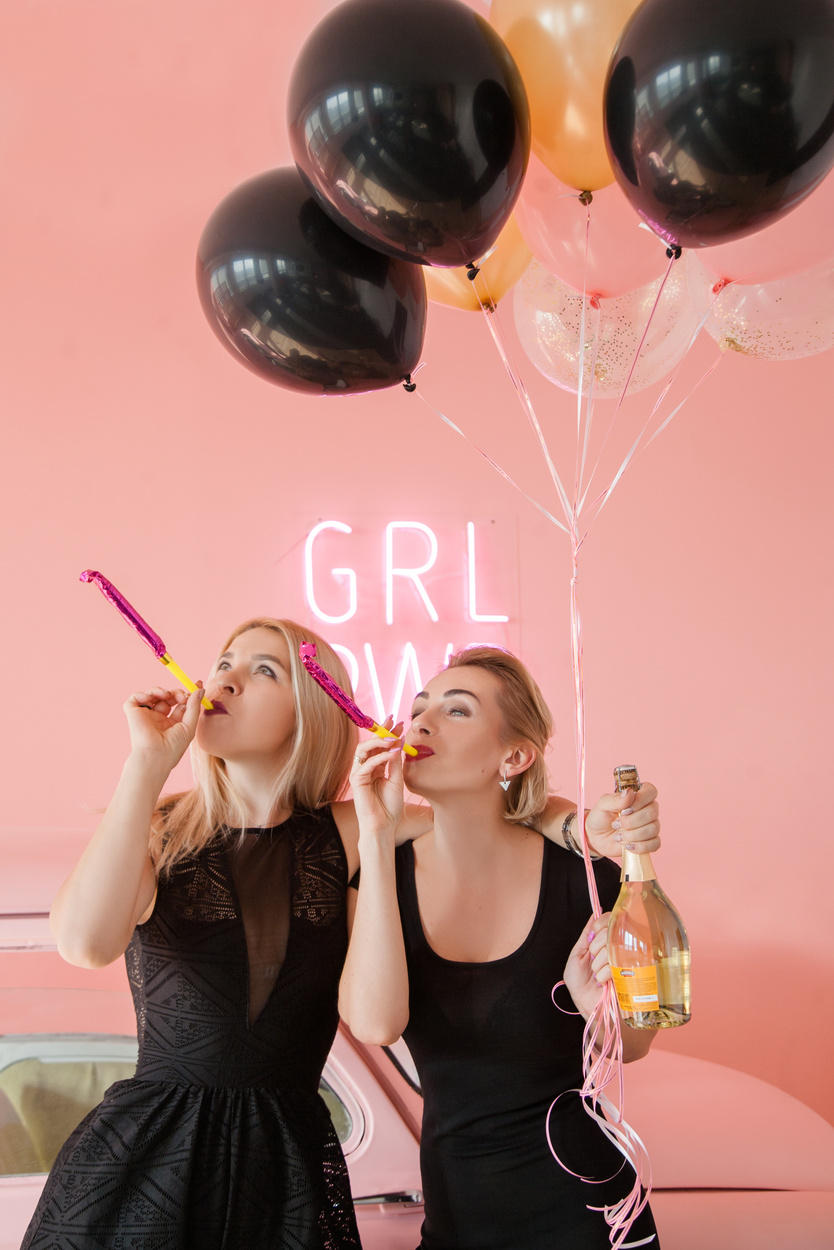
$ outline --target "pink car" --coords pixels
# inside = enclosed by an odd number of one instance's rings
[[[834,1245],[834,1128],[809,1108],[771,1085],[735,1070],[674,1053],[674,1039],[626,1073],[627,1115],[649,1149],[654,1172],[652,1202],[663,1250],[831,1250]],[[17,1250],[50,1166],[62,1142],[110,1084],[132,1075],[136,1057],[135,1020],[123,964],[93,972],[70,967],[57,956],[46,918],[46,906],[85,838],[42,834],[22,845],[0,845],[7,871],[0,893],[0,1250]],[[410,1057],[402,1042],[389,1049],[363,1046],[341,1028],[320,1085],[346,1154],[364,1250],[415,1250],[423,1217],[418,1154],[421,1102]]]

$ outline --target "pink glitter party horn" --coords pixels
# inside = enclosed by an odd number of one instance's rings
[[[86,583],[95,583],[108,601],[112,604],[152,650],[156,656],[189,691],[195,691],[199,688],[184,672],[168,653],[165,644],[161,638],[136,611],[112,583],[99,572],[92,570],[86,570],[80,574],[79,580]],[[213,703],[206,697],[201,697],[202,706],[208,710],[213,710]]]
[[[317,651],[315,644],[304,641],[299,648],[299,654],[303,665],[311,676],[357,726],[367,729],[384,739],[391,739],[393,736],[390,730],[380,725],[362,711],[354,701],[317,662],[315,658]],[[419,753],[414,747],[404,743],[403,749],[406,754],[417,757]]]

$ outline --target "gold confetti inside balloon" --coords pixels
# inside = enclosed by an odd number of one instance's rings
[[[692,298],[695,305],[708,314],[704,327],[722,349],[763,359],[784,361],[798,359],[829,350],[834,346],[834,262],[830,259],[806,271],[769,282],[749,285],[731,283],[725,286],[693,258],[689,268]]]
[[[514,307],[516,327],[523,349],[537,368],[560,388],[576,393],[579,385],[581,328],[583,297],[535,260],[515,288]],[[602,398],[620,397],[658,295],[662,278],[635,290],[613,298],[584,297],[585,312],[583,393],[589,390],[593,372],[594,394]],[[629,393],[644,389],[670,373],[684,356],[697,329],[699,317],[691,301],[684,262],[676,261],[665,285],[629,385]]]

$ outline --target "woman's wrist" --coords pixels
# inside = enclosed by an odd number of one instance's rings
[[[574,810],[566,815],[562,825],[562,833],[566,848],[580,857],[585,858],[581,845],[576,839],[581,837],[579,829],[578,812]],[[602,857],[592,850],[586,827],[585,834],[588,845],[589,858],[596,861]],[[572,834],[572,826],[576,828],[576,838]]]
[[[395,826],[391,825],[381,829],[362,829],[360,824],[358,843],[360,854],[377,854],[381,852],[393,852],[395,845]]]
[[[172,770],[171,764],[161,753],[134,748],[128,756],[122,771],[123,779],[133,784],[143,785],[156,790],[156,798],[160,793]]]

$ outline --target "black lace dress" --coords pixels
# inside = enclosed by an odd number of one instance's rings
[[[317,1084],[337,1027],[337,986],[347,947],[345,899],[348,866],[330,809],[298,812],[273,829],[225,832],[194,859],[176,866],[160,886],[152,918],[136,930],[125,957],[138,1020],[139,1056],[135,1078],[114,1084],[61,1148],[21,1250],[298,1250],[353,1250],[359,1243],[344,1158]]]

